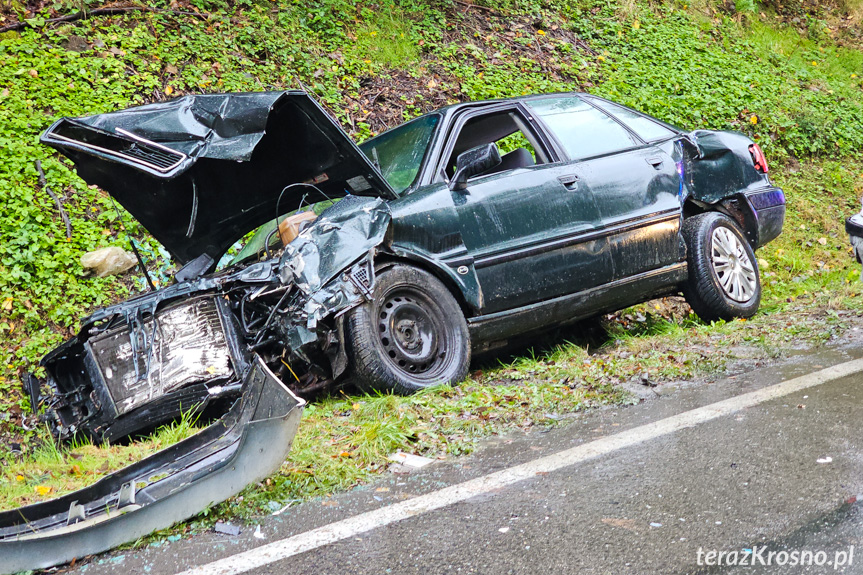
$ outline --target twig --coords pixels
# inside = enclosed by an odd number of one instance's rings
[[[167,9],[161,9],[148,6],[133,6],[131,7],[119,7],[101,8],[92,10],[84,11],[45,20],[43,25],[61,22],[66,22],[89,18],[95,16],[119,14],[128,12],[141,11],[156,13],[169,13],[175,15],[183,15],[197,17],[203,19],[207,19],[208,15],[196,12],[178,11]],[[0,33],[17,30],[24,28],[32,25],[26,20],[22,20],[0,28]]]
[[[67,240],[71,240],[72,234],[72,229],[70,220],[58,196],[48,187],[45,175],[41,165],[41,161],[37,159],[34,163],[39,175],[39,182],[43,190],[53,199],[57,206],[59,212],[65,224]]]
[[[462,5],[466,7],[484,11],[497,16],[503,16],[503,14],[490,8],[461,0],[454,0],[455,3]]]

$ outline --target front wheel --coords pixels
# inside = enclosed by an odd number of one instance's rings
[[[352,310],[346,318],[347,353],[352,366],[352,378],[357,386],[365,392],[375,391],[408,394],[436,385],[459,382],[467,375],[470,359],[470,345],[467,324],[459,306],[448,290],[437,278],[420,269],[404,265],[395,265],[382,271],[376,279],[372,300]]]
[[[760,304],[761,286],[755,253],[732,219],[720,213],[709,212],[686,219],[681,230],[687,246],[689,277],[683,289],[685,298],[697,315],[704,321],[727,320],[752,317],[757,311]]]

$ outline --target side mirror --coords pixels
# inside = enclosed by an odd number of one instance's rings
[[[464,190],[467,186],[468,179],[474,176],[482,173],[500,164],[502,160],[498,149],[495,143],[488,143],[468,150],[460,154],[457,159],[456,168],[456,172],[450,182],[450,189],[454,191],[459,190]]]

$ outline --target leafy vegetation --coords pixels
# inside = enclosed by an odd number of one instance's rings
[[[22,429],[26,401],[18,390],[18,379],[51,347],[75,332],[79,316],[143,288],[130,277],[99,279],[85,274],[78,260],[84,252],[109,245],[128,246],[127,234],[139,240],[150,267],[166,282],[166,264],[159,246],[100,190],[87,187],[64,160],[37,142],[39,134],[59,117],[92,114],[195,92],[306,88],[317,97],[358,141],[429,109],[460,100],[580,89],[615,99],[682,127],[739,130],[760,141],[771,161],[771,173],[788,194],[789,210],[784,235],[760,252],[765,292],[761,313],[751,321],[705,326],[673,300],[653,302],[610,316],[587,338],[577,328],[498,365],[491,363],[459,387],[432,390],[410,398],[341,396],[308,407],[290,460],[277,475],[218,508],[218,513],[249,515],[354,485],[386,467],[386,456],[397,448],[442,458],[470,451],[478,437],[507,429],[552,425],[582,407],[631,401],[620,385],[683,379],[723,369],[742,357],[760,362],[804,343],[820,343],[838,335],[861,310],[859,272],[848,249],[841,222],[856,210],[863,187],[863,123],[863,56],[854,37],[827,9],[787,3],[780,12],[748,0],[727,4],[672,0],[649,4],[630,0],[533,0],[488,3],[490,12],[447,0],[381,0],[354,4],[343,0],[209,1],[174,2],[195,15],[148,11],[42,26],[53,6],[29,13],[23,2],[0,3],[8,21],[25,18],[36,26],[0,35],[0,182],[4,211],[0,224],[0,412],[0,460],[15,466],[0,478],[0,491],[16,498],[41,496],[37,488],[74,489],[78,476],[91,481],[104,466],[122,465],[130,454],[86,445],[61,451]],[[70,242],[52,199],[39,186],[34,161],[39,159],[73,224]],[[847,0],[834,11],[860,21],[860,1]],[[53,4],[60,12],[100,6],[88,0]],[[153,7],[171,9],[167,1]]]

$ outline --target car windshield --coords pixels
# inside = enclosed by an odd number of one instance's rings
[[[439,121],[439,115],[433,114],[418,118],[408,123],[388,131],[363,143],[359,147],[370,160],[378,165],[382,174],[396,192],[400,193],[412,184],[416,178],[430,142],[435,128]]]

